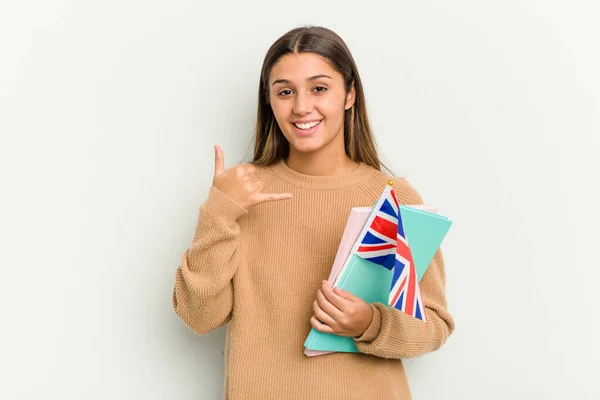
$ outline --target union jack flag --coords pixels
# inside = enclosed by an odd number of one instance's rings
[[[403,227],[401,211],[399,213],[397,236],[397,244],[395,258],[395,262],[389,299],[389,305],[396,308],[425,322],[426,318],[423,301],[420,291],[417,274],[407,238]]]
[[[388,185],[378,200],[365,224],[365,227],[359,236],[352,251],[355,254],[362,258],[391,270],[394,269],[397,237],[398,215],[398,202],[390,185]]]
[[[416,271],[402,221],[399,204],[391,185],[387,185],[383,193],[378,200],[365,224],[364,228],[356,242],[352,252],[362,258],[391,270],[393,275],[389,298],[389,305],[426,322],[423,302],[419,287]]]

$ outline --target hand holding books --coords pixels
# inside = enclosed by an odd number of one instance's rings
[[[313,303],[313,308],[314,314],[310,320],[313,328],[320,332],[350,337],[358,337],[362,335],[369,326],[371,322],[373,314],[372,307],[362,299],[345,290],[335,287],[332,288],[328,281],[324,280],[320,288],[317,293],[316,299]]]

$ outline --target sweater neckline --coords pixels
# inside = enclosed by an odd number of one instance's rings
[[[284,160],[280,161],[270,166],[275,175],[287,182],[293,185],[310,190],[332,190],[354,185],[369,178],[372,169],[368,164],[361,163],[351,171],[340,175],[328,176],[320,176],[304,174],[297,171],[289,167]]]

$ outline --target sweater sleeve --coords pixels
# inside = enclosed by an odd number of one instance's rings
[[[448,311],[444,294],[445,280],[443,258],[439,249],[419,284],[423,301],[427,322],[422,321],[397,309],[381,303],[372,303],[373,317],[370,325],[361,337],[355,339],[356,345],[361,352],[385,358],[407,358],[419,356],[438,349],[444,344],[454,329],[454,320]]]
[[[373,315],[372,322],[363,335],[355,339],[355,343],[361,352],[385,358],[392,358],[396,359],[416,357],[438,349],[443,345],[454,330],[455,326],[454,320],[447,308],[447,303],[445,293],[445,271],[442,251],[438,249],[419,284],[427,322],[422,321],[388,305],[380,303],[372,303]],[[400,202],[408,205],[423,204],[421,197],[407,182],[403,186],[393,188]]]
[[[232,279],[238,267],[240,258],[240,230],[238,219],[247,214],[247,210],[236,203],[216,188],[211,186],[207,200],[201,207],[194,236],[191,245],[184,253],[179,266],[176,271],[172,302],[173,310],[186,325],[199,334],[207,333],[229,322],[233,305],[233,290]]]

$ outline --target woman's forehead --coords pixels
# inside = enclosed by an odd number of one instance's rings
[[[341,74],[334,70],[324,57],[313,53],[301,53],[297,54],[288,54],[280,58],[273,66],[271,70],[269,82],[280,81],[290,81],[296,83],[300,83],[310,78],[325,76],[334,79],[341,79]]]

